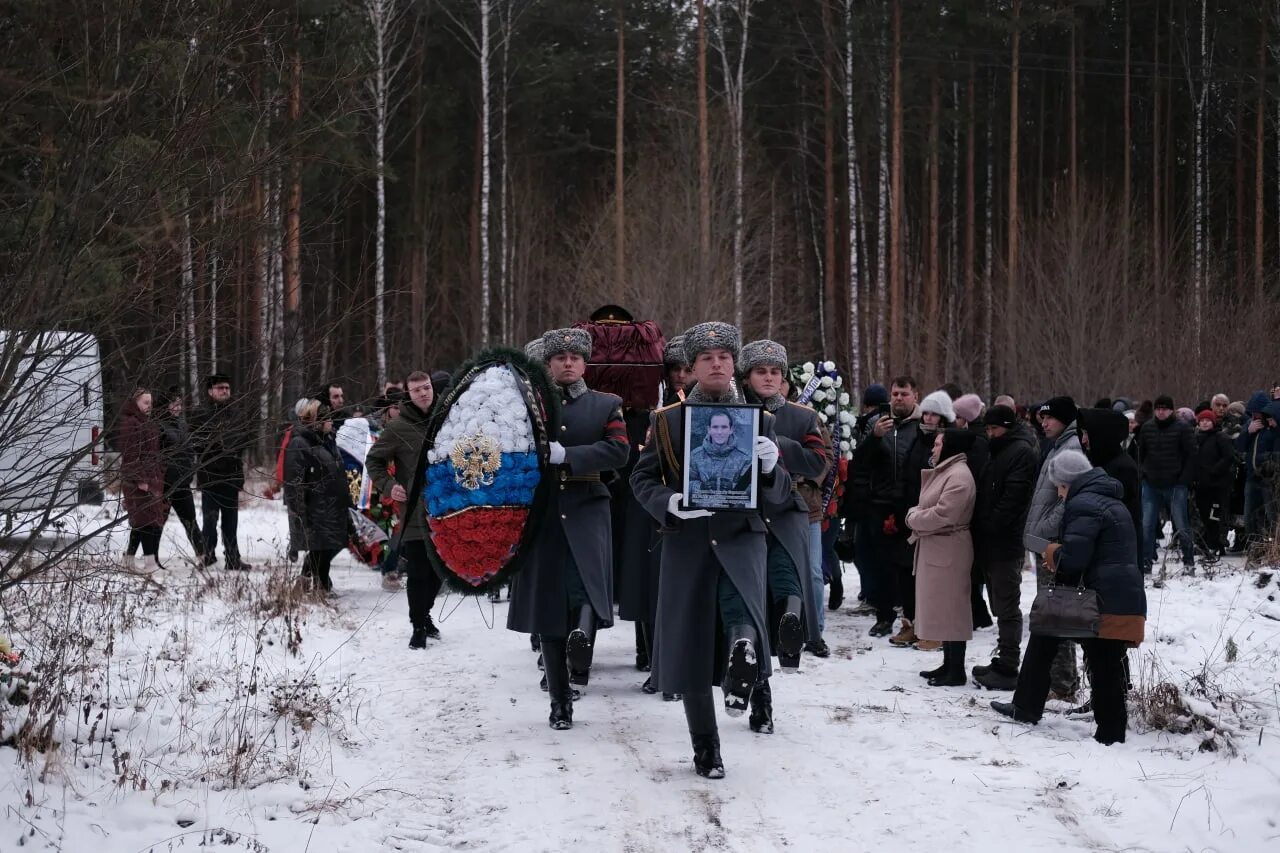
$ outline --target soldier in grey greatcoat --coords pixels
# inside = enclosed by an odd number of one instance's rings
[[[630,451],[619,397],[589,390],[582,378],[591,350],[590,334],[577,328],[548,331],[542,336],[542,350],[549,374],[563,396],[562,425],[558,440],[551,442],[550,461],[556,484],[545,519],[532,545],[531,558],[514,580],[507,625],[512,631],[540,634],[547,685],[551,703],[550,725],[557,730],[572,726],[572,688],[569,681],[586,685],[596,629],[613,625],[612,535],[609,492],[600,475],[625,465]]]
[[[644,670],[650,670],[653,653],[653,640],[658,598],[661,555],[661,538],[658,534],[658,524],[639,504],[631,493],[627,500],[639,513],[628,513],[626,541],[633,543],[620,554],[618,601],[620,618],[636,622],[644,651]],[[683,347],[683,335],[676,335],[666,340],[663,354],[664,374],[663,406],[683,400],[686,385],[691,381],[689,366]],[[650,694],[658,692],[650,675],[642,686],[643,692]],[[664,701],[677,701],[682,697],[677,693],[664,692]],[[643,448],[644,441],[636,442],[638,454]]]
[[[822,481],[830,464],[830,453],[819,426],[816,410],[786,401],[781,391],[788,362],[786,348],[772,340],[760,340],[744,345],[737,364],[749,399],[757,399],[774,417],[774,426],[784,465],[793,480],[793,488],[779,501],[764,500],[765,516],[769,531],[767,563],[768,593],[777,617],[776,640],[779,665],[783,671],[796,671],[804,642],[821,640],[818,616],[811,612],[815,602],[821,603],[821,588],[815,589],[815,574],[810,563],[808,504],[795,488],[796,478]],[[752,694],[750,725],[754,732],[773,733],[771,689],[768,679],[762,679]]]
[[[682,694],[694,751],[696,773],[709,778],[723,778],[724,772],[711,689],[719,683],[724,689],[726,711],[735,717],[747,709],[754,684],[771,671],[766,615],[766,522],[762,511],[710,511],[686,509],[682,492],[684,408],[687,403],[737,404],[743,400],[734,379],[734,361],[740,349],[739,330],[727,324],[714,322],[697,325],[685,333],[685,349],[697,384],[685,400],[653,413],[648,439],[631,478],[634,495],[661,526],[663,538],[652,675],[654,684],[662,691]],[[765,412],[754,448],[762,501],[781,502],[791,491],[791,478],[780,463],[772,416]]]

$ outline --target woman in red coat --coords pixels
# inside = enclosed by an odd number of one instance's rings
[[[135,565],[133,556],[126,554],[124,561],[126,568],[153,572],[161,567],[157,560],[161,531],[169,513],[169,507],[164,496],[164,478],[165,472],[159,425],[151,419],[152,395],[146,389],[137,389],[121,410],[118,444],[120,450],[123,497],[131,531],[141,542],[143,553],[141,566]]]

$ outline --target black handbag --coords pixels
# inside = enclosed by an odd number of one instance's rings
[[[1100,620],[1099,601],[1096,591],[1083,587],[1083,574],[1080,583],[1076,588],[1051,584],[1038,591],[1030,612],[1030,634],[1075,639],[1097,637]]]

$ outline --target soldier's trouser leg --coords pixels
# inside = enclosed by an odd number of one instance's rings
[[[776,538],[770,536],[768,541],[767,560],[767,580],[770,599],[775,602],[779,602],[790,596],[801,597],[803,593],[796,564],[787,550]]]
[[[589,672],[592,662],[597,616],[590,602],[588,594],[575,561],[569,551],[564,564],[564,582],[571,623],[566,643],[570,683],[580,686],[587,686],[589,679]]]
[[[767,564],[768,592],[780,616],[777,628],[777,653],[781,667],[788,669],[797,669],[804,638],[804,633],[801,620],[804,609],[802,588],[796,564],[789,552],[776,538],[770,536],[768,541]],[[804,614],[812,620],[812,614]]]

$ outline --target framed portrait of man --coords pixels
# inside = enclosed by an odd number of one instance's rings
[[[760,433],[762,414],[761,406],[744,404],[710,404],[684,403],[683,491],[687,508],[718,511],[729,510],[756,510],[759,505],[759,466],[755,457],[755,441]]]

